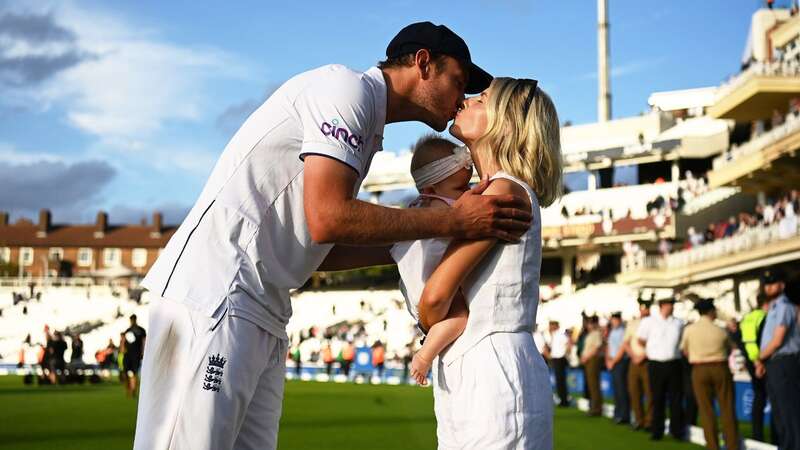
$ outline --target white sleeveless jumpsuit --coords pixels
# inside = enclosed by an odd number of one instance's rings
[[[468,322],[464,332],[434,363],[433,382],[439,449],[513,449],[550,450],[553,446],[553,401],[548,367],[536,347],[532,336],[539,299],[539,281],[541,262],[541,216],[537,198],[529,185],[503,172],[498,172],[491,179],[506,178],[523,186],[530,197],[534,221],[518,243],[498,243],[484,258],[462,285],[469,310]]]

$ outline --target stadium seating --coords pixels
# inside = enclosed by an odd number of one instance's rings
[[[30,299],[14,305],[12,293],[26,291],[27,287],[0,287],[0,307],[3,311],[0,321],[0,354],[2,363],[18,363],[19,351],[25,338],[30,333],[32,345],[45,344],[44,327],[48,325],[51,331],[79,330],[84,344],[84,362],[91,364],[95,362],[94,352],[106,346],[110,337],[118,344],[119,336],[129,325],[129,316],[134,313],[141,318],[139,322],[146,328],[147,322],[144,306],[128,299],[125,293],[117,293],[108,286],[94,285],[88,287],[49,287],[37,288],[35,292],[41,292],[40,300]],[[27,363],[36,363],[35,352],[25,357]],[[65,357],[69,360],[71,352],[68,350]],[[70,338],[66,337],[67,343],[70,344]]]

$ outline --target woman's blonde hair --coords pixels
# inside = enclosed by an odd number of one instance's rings
[[[559,121],[555,107],[551,99],[544,91],[537,87],[535,80],[507,78],[494,78],[489,88],[489,98],[486,106],[487,116],[487,132],[476,142],[476,149],[485,153],[496,161],[502,170],[528,183],[536,194],[541,207],[546,207],[553,203],[562,193],[562,185],[563,181]]]

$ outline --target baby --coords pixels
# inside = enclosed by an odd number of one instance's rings
[[[460,147],[448,140],[431,134],[420,139],[415,146],[411,163],[411,173],[420,194],[408,207],[448,208],[465,192],[469,189],[469,181],[472,176],[472,160],[466,147]],[[450,239],[428,239],[423,240],[400,242],[392,247],[391,254],[397,264],[401,277],[400,288],[405,298],[408,310],[415,320],[419,321],[417,307],[426,282],[441,260],[449,244]],[[455,302],[445,320],[439,322],[428,330],[421,329],[426,335],[422,347],[412,359],[410,374],[421,385],[427,385],[427,375],[432,365],[433,359],[458,337],[465,329],[468,313],[463,301]]]

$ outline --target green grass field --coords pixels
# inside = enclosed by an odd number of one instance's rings
[[[436,445],[432,395],[431,390],[410,386],[381,386],[304,382],[288,382],[279,440],[279,449],[434,449]],[[131,449],[135,416],[135,402],[125,398],[122,386],[110,383],[93,386],[23,386],[20,377],[0,377],[0,449],[29,450],[33,449],[94,450]],[[607,419],[586,417],[576,409],[558,409],[555,418],[555,448],[559,450],[602,448],[654,448],[666,450],[700,448],[694,445],[668,440],[657,443],[650,442],[646,434],[613,424]]]

